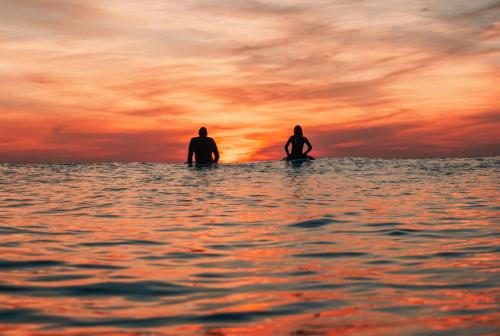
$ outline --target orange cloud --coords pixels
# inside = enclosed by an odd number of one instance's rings
[[[295,124],[302,124],[313,143],[315,155],[406,157],[499,155],[498,114],[484,111],[499,111],[498,99],[500,95],[498,3],[457,0],[452,7],[425,1],[403,2],[397,6],[390,0],[374,0],[358,5],[342,0],[325,3],[305,1],[221,1],[191,0],[179,2],[151,1],[69,1],[0,0],[0,86],[0,162],[141,161],[184,162],[187,142],[203,124],[218,142],[224,162],[282,158],[283,144]]]
[[[394,122],[390,120],[360,120],[352,123],[327,125],[305,128],[306,133],[313,145],[315,154],[319,156],[333,156],[395,158],[464,157],[477,157],[499,155],[500,136],[494,133],[500,128],[500,112],[490,112],[486,113],[422,121],[418,120]],[[277,141],[258,150],[253,156],[263,160],[275,159],[284,155],[283,145],[285,141]]]
[[[42,118],[31,118],[26,122],[20,123],[16,120],[4,121],[5,128],[0,133],[0,137],[5,140],[0,146],[0,156],[3,162],[37,163],[72,162],[154,162],[163,161],[172,162],[185,160],[188,136],[184,131],[136,129],[120,129],[115,127],[107,121],[102,120],[98,123],[94,120],[76,119],[61,121]]]

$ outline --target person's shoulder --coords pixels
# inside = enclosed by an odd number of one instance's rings
[[[190,141],[190,143],[194,144],[199,142],[199,139],[201,138],[197,137],[192,137]]]

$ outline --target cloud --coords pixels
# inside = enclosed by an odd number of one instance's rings
[[[292,0],[220,0],[153,1],[0,0],[0,87],[0,160],[76,160],[182,160],[185,154],[181,151],[164,152],[163,147],[182,147],[189,135],[201,125],[208,125],[231,161],[280,158],[283,154],[283,140],[296,122],[305,125],[318,155],[396,156],[471,155],[494,152],[498,122],[496,113],[483,111],[498,111],[499,81],[497,66],[500,49],[498,17],[499,1],[435,0],[401,0],[396,7],[391,0]]]
[[[361,119],[347,123],[329,124],[318,126],[308,126],[304,127],[305,134],[310,140],[313,146],[312,156],[324,157],[335,156],[358,157],[402,158],[456,157],[476,157],[500,155],[500,137],[495,133],[500,127],[500,112],[487,112],[456,117],[447,117],[431,120],[403,120],[395,122],[392,118],[405,113],[403,111],[385,117]],[[288,134],[283,133],[280,140],[275,140],[256,150],[252,156],[255,160],[276,160],[285,156],[284,147]],[[268,137],[262,132],[249,134],[252,139],[264,140]]]
[[[80,147],[83,151],[75,157],[69,159],[74,161],[78,156],[86,157],[86,160],[92,160],[92,157],[96,157],[101,161],[115,161],[119,162],[128,161],[146,161],[150,162],[165,161],[181,161],[185,154],[186,143],[180,139],[185,137],[183,133],[155,130],[136,130],[108,132],[87,132],[55,129],[53,133],[44,141],[48,144],[58,145],[71,143],[73,148]]]
[[[465,116],[464,119],[469,121],[471,121],[478,124],[495,125],[499,125],[500,123],[500,111],[492,111],[490,112],[481,113]]]
[[[36,163],[95,162],[181,162],[185,158],[188,136],[186,132],[173,129],[113,129],[109,122],[103,122],[97,127],[93,126],[95,121],[82,119],[62,122],[45,118],[39,119],[35,122],[31,120],[23,125],[17,125],[12,121],[3,121],[6,126],[14,125],[14,128],[3,129],[0,133],[0,137],[3,141],[0,147],[0,162],[32,162]],[[23,138],[18,137],[19,133],[30,135]]]
[[[125,111],[117,112],[120,114],[125,114],[133,116],[144,117],[154,117],[178,115],[182,115],[187,113],[187,110],[181,107],[175,106],[158,106],[156,107],[134,109]]]
[[[460,25],[461,27],[465,24],[474,29],[485,29],[497,22],[500,14],[500,1],[496,0],[486,0],[470,1],[456,0],[452,4],[434,0],[432,1],[428,1],[424,10],[431,13],[430,15],[453,24]]]
[[[50,0],[46,1],[30,0],[21,0],[17,1],[0,0],[0,19],[3,23],[4,28],[12,34],[18,34],[33,37],[61,36],[85,38],[104,38],[107,36],[118,33],[117,25],[112,22],[113,18],[111,12],[102,7],[99,2],[90,0],[85,2],[72,0]]]
[[[500,127],[500,112],[487,112],[476,115],[468,115],[457,118],[444,118],[440,120],[391,122],[390,119],[382,122],[375,120],[362,120],[348,124],[335,124],[316,127],[309,127],[305,129],[314,148],[314,154],[320,156],[337,156],[399,158],[454,157],[475,157],[500,155],[500,136],[494,134]],[[264,159],[279,158],[283,153],[284,139],[281,143],[273,143],[257,151],[254,156]]]
[[[232,16],[236,15],[241,16],[267,15],[271,16],[295,14],[300,14],[306,12],[308,8],[305,4],[301,5],[295,4],[290,4],[275,2],[252,0],[220,0],[218,1],[202,1],[198,4],[198,8],[205,10],[212,11],[220,14],[224,14]]]

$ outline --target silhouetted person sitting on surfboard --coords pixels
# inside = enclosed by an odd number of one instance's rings
[[[288,161],[295,160],[312,160],[315,159],[307,154],[312,150],[312,146],[307,138],[303,136],[303,132],[300,125],[296,125],[294,129],[294,135],[290,136],[285,146],[285,150],[287,155],[288,156],[284,159]],[[304,143],[307,147],[307,150],[303,153]],[[289,145],[293,145],[290,153],[289,149]]]
[[[196,164],[208,164],[217,163],[219,159],[219,154],[217,146],[214,140],[206,135],[208,134],[206,127],[201,127],[198,133],[200,137],[193,137],[190,142],[189,147],[188,153],[187,164],[192,164],[192,159],[194,153],[195,159]]]

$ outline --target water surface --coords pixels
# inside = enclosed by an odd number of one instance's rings
[[[277,161],[199,168],[173,164],[140,164],[0,165],[0,335],[118,335],[189,335],[193,334],[302,335],[463,335],[494,334],[499,331],[499,188],[500,157],[479,159],[396,160],[335,158],[322,159],[296,166]]]

